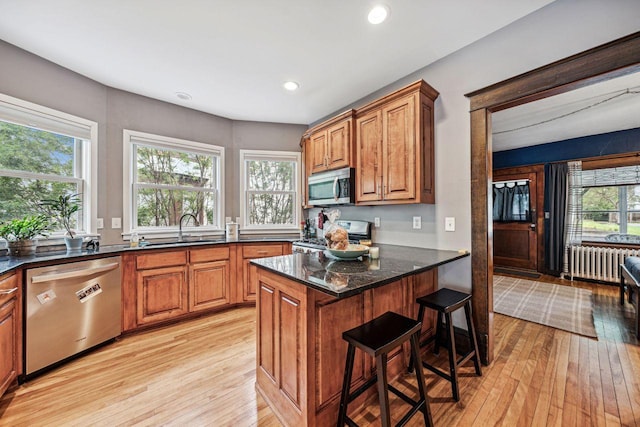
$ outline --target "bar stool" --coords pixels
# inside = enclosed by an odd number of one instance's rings
[[[387,358],[389,351],[410,340],[412,357],[419,357],[419,335],[422,326],[420,322],[392,312],[386,313],[360,326],[344,332],[342,336],[348,343],[346,363],[337,426],[343,427],[345,422],[352,427],[357,425],[347,414],[347,405],[370,387],[377,383],[379,398],[382,425],[386,427],[391,425],[389,406],[388,389],[412,406],[397,425],[402,427],[417,411],[422,411],[426,426],[433,426],[428,397],[426,393],[424,373],[420,370],[416,370],[419,394],[419,400],[415,401],[391,385],[387,381]],[[352,393],[349,393],[354,363],[354,359],[356,347],[375,358],[377,373],[368,381]]]
[[[435,292],[428,295],[417,298],[416,303],[420,305],[417,321],[422,322],[426,307],[437,311],[436,334],[419,345],[424,346],[435,340],[434,353],[438,356],[442,331],[442,318],[444,314],[447,339],[447,348],[449,355],[450,374],[448,374],[423,360],[421,365],[445,379],[451,382],[453,398],[459,402],[458,373],[458,368],[469,360],[473,359],[477,376],[482,375],[479,359],[479,354],[476,336],[472,318],[471,295],[446,288],[442,288]],[[454,328],[451,317],[451,313],[464,306],[469,340],[472,347],[470,351],[456,362],[457,355],[454,334]],[[409,363],[409,372],[412,371],[415,358],[412,356]]]

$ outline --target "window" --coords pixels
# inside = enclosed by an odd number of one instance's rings
[[[493,184],[493,220],[500,222],[531,222],[529,180],[524,181],[518,181],[498,182]]]
[[[640,243],[640,167],[634,166],[591,170],[582,170],[582,226],[583,240]]]
[[[197,226],[199,232],[215,231],[222,230],[221,217],[224,213],[222,188],[223,182],[224,147],[125,130],[124,135],[124,204],[125,208],[124,227],[125,233],[134,231],[149,234],[177,231],[181,216],[188,213],[197,217],[197,224],[190,220],[184,222],[185,228]]]
[[[299,208],[300,180],[299,175],[300,153],[293,152],[240,150],[241,186],[241,210],[243,217],[242,226],[243,230],[267,230],[298,229],[299,215]]]
[[[64,194],[79,194],[82,201],[82,208],[73,221],[73,227],[80,235],[96,231],[91,219],[97,204],[93,183],[96,181],[97,123],[4,95],[0,95],[0,221],[6,221],[41,212],[38,207],[40,200],[54,198]],[[64,235],[61,228],[53,233],[53,237]]]

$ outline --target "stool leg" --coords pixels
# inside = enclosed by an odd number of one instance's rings
[[[425,424],[428,427],[432,427],[433,425],[432,415],[431,415],[429,398],[427,394],[426,389],[424,373],[421,366],[418,365],[416,372],[419,394],[420,400],[424,402],[423,412]],[[411,352],[413,357],[419,360],[420,356],[420,349],[419,342],[420,332],[418,332],[411,337]]]
[[[445,313],[446,326],[448,333],[448,342],[447,344],[449,353],[450,373],[452,386],[453,398],[457,401],[459,401],[458,381],[457,366],[457,361],[456,363],[457,356],[454,335],[454,328],[453,323],[451,317],[451,313]]]
[[[418,321],[422,323],[423,321],[424,313],[425,309],[423,305],[420,305],[417,320]],[[408,367],[408,371],[410,374],[413,370],[414,360],[414,356],[412,351],[411,354],[410,359]],[[422,359],[418,358],[417,361],[421,360]]]
[[[442,330],[442,323],[443,319],[442,312],[438,311],[437,315],[437,319],[435,336],[434,353],[435,355],[439,355],[439,348],[441,344]]]
[[[355,351],[355,346],[349,344],[348,346],[345,369],[340,404],[337,426],[340,427],[344,427],[347,410],[349,394],[353,368]]]
[[[473,351],[476,353],[473,357],[476,373],[478,376],[482,376],[481,368],[479,358],[479,354],[476,334],[473,322],[472,315],[472,310],[471,301],[468,301],[464,306],[467,325],[467,329],[469,334],[470,342],[473,346]]]
[[[376,357],[377,379],[377,385],[379,397],[380,413],[381,422],[383,427],[390,427],[391,423],[389,403],[388,393],[387,370],[387,353],[383,353]]]

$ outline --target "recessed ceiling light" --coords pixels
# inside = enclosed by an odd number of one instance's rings
[[[371,9],[368,15],[368,21],[372,24],[379,24],[383,22],[387,17],[389,13],[389,8],[384,5],[377,5]]]
[[[192,96],[189,94],[185,92],[176,92],[175,95],[180,99],[184,101],[188,101],[192,99]]]
[[[288,81],[283,84],[283,86],[284,88],[289,91],[294,91],[298,89],[300,85],[296,82],[294,81]]]

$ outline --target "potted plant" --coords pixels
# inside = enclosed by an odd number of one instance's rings
[[[65,239],[67,250],[77,250],[82,248],[83,237],[77,237],[72,227],[73,217],[80,209],[81,200],[78,194],[64,194],[52,199],[45,199],[40,202],[40,205],[48,215],[55,219],[57,224],[63,227],[66,232]]]
[[[22,256],[33,255],[36,250],[37,241],[33,238],[40,235],[46,237],[47,233],[50,229],[50,223],[47,217],[43,215],[31,215],[20,219],[16,219],[0,224],[0,237],[4,238],[7,242],[8,249],[11,256]]]

